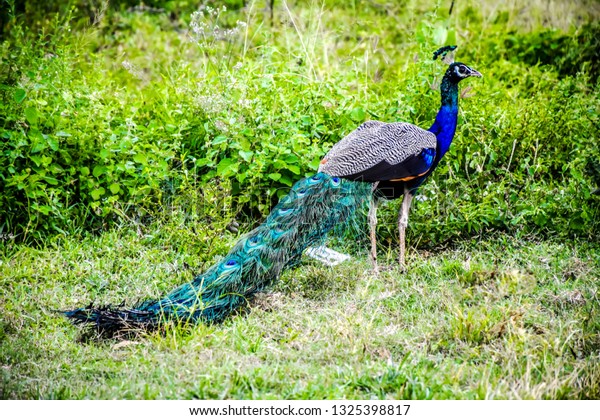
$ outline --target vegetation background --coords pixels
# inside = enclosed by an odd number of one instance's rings
[[[0,11],[0,393],[1,398],[600,398],[600,245],[600,200],[596,190],[600,185],[600,39],[600,5],[594,0],[429,1],[402,0],[190,1],[2,0]],[[114,303],[156,296],[187,280],[224,254],[238,235],[260,222],[293,182],[316,171],[320,159],[332,145],[365,120],[407,121],[426,127],[433,121],[440,100],[436,88],[445,66],[431,61],[431,52],[445,44],[459,44],[457,58],[485,74],[463,93],[457,136],[450,152],[422,190],[410,217],[408,274],[395,269],[397,202],[383,206],[379,230],[380,255],[391,267],[377,278],[370,274],[366,256],[366,234],[336,245],[357,258],[332,270],[310,261],[284,276],[277,290],[253,303],[252,311],[218,326],[172,327],[165,333],[107,342],[88,338],[53,311],[94,302]]]

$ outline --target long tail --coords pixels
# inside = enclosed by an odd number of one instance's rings
[[[94,308],[90,306],[65,312],[66,316],[76,323],[93,324],[100,333],[111,336],[124,329],[155,329],[167,320],[175,320],[179,322],[218,322],[246,303],[254,294],[267,288],[278,278],[283,269],[297,261],[305,249],[323,240],[334,227],[344,227],[352,218],[355,212],[368,200],[372,193],[372,186],[368,183],[350,181],[320,173],[296,183],[287,196],[283,198],[270,214],[264,223],[239,240],[225,258],[189,283],[181,285],[162,299],[147,301],[132,309],[108,306]]]

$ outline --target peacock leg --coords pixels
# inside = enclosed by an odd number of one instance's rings
[[[374,273],[378,275],[379,271],[377,261],[377,245],[376,236],[377,214],[378,200],[376,194],[376,190],[378,186],[379,181],[372,183],[372,193],[371,200],[369,206],[369,211],[368,215],[370,231],[371,248],[370,253],[370,259],[372,263]]]
[[[405,256],[405,231],[408,224],[408,219],[411,202],[414,195],[409,189],[405,187],[404,196],[398,221],[399,234],[400,248],[399,263],[402,270],[405,271],[406,269]]]
[[[376,230],[377,220],[377,213],[378,201],[376,198],[372,198],[370,205],[368,217],[369,217],[370,236],[371,244],[370,259],[372,263],[374,273],[378,275],[377,252]]]

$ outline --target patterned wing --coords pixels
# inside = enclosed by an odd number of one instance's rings
[[[430,132],[408,123],[385,123],[377,121],[368,121],[334,145],[321,162],[319,172],[350,179],[374,182],[378,181],[401,180],[414,178],[424,174],[430,169],[435,158],[436,136]]]

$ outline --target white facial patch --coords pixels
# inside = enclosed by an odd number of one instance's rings
[[[461,72],[461,69],[467,70],[466,66],[457,66],[459,67],[455,67],[455,74],[461,78],[464,78],[468,75],[466,74]]]

